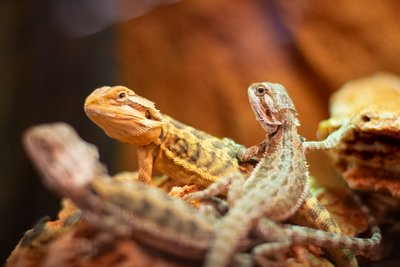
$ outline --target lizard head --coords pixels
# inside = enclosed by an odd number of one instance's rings
[[[128,88],[121,86],[116,86],[112,87],[106,86],[95,90],[86,98],[84,106],[85,113],[91,120],[105,131],[107,135],[120,141],[140,146],[145,145],[157,140],[161,133],[162,127],[164,124],[161,113],[156,109],[154,103],[138,95]]]
[[[285,120],[285,112],[291,112],[297,115],[295,107],[286,90],[282,85],[272,83],[265,82],[261,83],[254,83],[249,86],[248,91],[249,100],[252,108],[255,114],[257,119],[266,132],[272,132],[280,125],[282,125]]]
[[[56,123],[52,124],[43,124],[32,127],[25,132],[23,138],[24,147],[36,168],[41,174],[44,182],[46,186],[64,196],[63,192],[71,192],[83,187],[92,181],[95,175],[99,175],[104,171],[103,167],[99,162],[99,156],[97,148],[94,145],[87,143],[81,139],[73,128],[67,124],[63,123]]]

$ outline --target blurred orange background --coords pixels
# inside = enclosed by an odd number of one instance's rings
[[[84,139],[99,146],[102,159],[113,174],[119,171],[136,169],[135,149],[110,139],[85,117],[82,107],[85,97],[98,86],[122,84],[154,102],[161,111],[187,124],[221,137],[227,136],[248,146],[258,143],[263,137],[263,132],[255,120],[247,100],[246,89],[250,83],[258,81],[280,82],[287,88],[298,110],[301,123],[300,133],[308,139],[314,139],[318,122],[328,117],[328,96],[347,81],[381,71],[400,72],[400,22],[398,18],[400,3],[394,0],[374,1],[333,1],[223,0],[181,1],[87,0],[77,3],[66,0],[19,1],[5,0],[0,3],[0,79],[2,86],[0,93],[0,215],[1,258],[5,258],[16,244],[24,231],[30,228],[43,215],[56,216],[60,201],[43,187],[27,159],[20,142],[22,132],[29,126],[44,122],[65,121],[73,125]],[[310,157],[311,173],[317,176],[324,176],[329,164],[323,155],[317,154]]]

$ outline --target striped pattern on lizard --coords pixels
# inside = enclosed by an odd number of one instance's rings
[[[92,145],[83,141],[69,125],[62,123],[39,125],[31,128],[24,134],[24,144],[27,152],[41,174],[44,184],[61,196],[70,198],[83,212],[83,218],[97,228],[102,229],[105,233],[109,233],[116,238],[128,238],[134,235],[135,239],[175,255],[191,259],[201,259],[207,251],[213,232],[213,219],[205,216],[182,200],[170,196],[158,188],[134,181],[120,182],[108,178],[99,162],[97,149]]]
[[[221,139],[181,123],[159,112],[155,107],[154,103],[138,95],[128,88],[122,86],[106,87],[94,90],[87,98],[84,105],[84,109],[89,118],[105,131],[107,135],[120,141],[135,145],[137,149],[139,164],[139,180],[150,184],[153,168],[184,184],[194,184],[202,187],[206,187],[223,176],[235,172],[240,169],[244,171],[252,166],[239,162],[237,156],[237,152],[246,148],[227,138]]]
[[[96,228],[102,230],[102,242],[112,242],[116,239],[133,239],[145,243],[153,248],[178,256],[189,259],[202,259],[209,248],[216,230],[215,225],[216,219],[205,216],[179,198],[174,198],[157,188],[135,181],[118,181],[107,176],[103,167],[99,162],[97,149],[92,145],[83,141],[69,125],[62,123],[36,125],[24,133],[24,143],[26,150],[42,176],[42,180],[47,187],[61,196],[70,198],[82,211],[82,217]],[[365,250],[373,246],[372,240],[368,243],[362,239],[343,236],[297,226],[287,225],[282,226],[264,218],[253,230],[255,234],[266,240],[260,242],[273,241],[256,247],[256,254],[253,259],[257,260],[257,253],[261,253],[260,265],[267,248],[269,257],[278,244],[282,250],[288,249],[292,243],[301,244],[316,244],[326,247],[334,247],[341,246],[351,248],[356,244],[365,244]],[[255,243],[251,239],[241,243],[242,248],[251,248]],[[95,248],[97,239],[93,235],[89,240]],[[251,265],[253,256],[246,263]],[[328,239],[333,242],[317,242]],[[111,237],[104,239],[105,233]],[[80,251],[73,251],[78,255]],[[272,239],[271,231],[274,235]]]
[[[128,88],[121,86],[110,87],[106,86],[95,90],[92,94],[87,97],[84,107],[86,113],[92,121],[102,128],[108,135],[120,141],[138,146],[139,166],[139,180],[149,183],[151,179],[151,174],[153,168],[185,184],[196,184],[202,186],[207,186],[222,177],[233,174],[239,170],[243,170],[243,163],[251,158],[251,154],[261,156],[267,148],[268,140],[255,147],[249,149],[250,153],[244,153],[245,148],[226,138],[220,139],[181,123],[159,112],[155,107],[154,103],[138,95]],[[309,194],[293,218],[307,226],[331,232],[340,232],[338,226],[330,217],[329,213],[318,201]],[[354,262],[354,256],[351,252],[342,251],[338,253],[331,251],[337,262]],[[326,140],[318,143],[322,145],[319,149],[334,146],[343,131],[339,130],[334,134],[330,135]],[[310,142],[300,143],[300,139],[295,128],[297,119],[292,121],[294,129],[295,141],[306,153],[316,147],[307,145]],[[286,104],[291,106],[292,114],[295,118],[295,110],[290,99],[287,95]],[[268,119],[276,123],[276,119],[272,117]],[[259,122],[263,125],[261,116]],[[234,194],[232,189],[229,194]],[[305,161],[304,156],[299,155]],[[271,130],[267,128],[267,133]]]

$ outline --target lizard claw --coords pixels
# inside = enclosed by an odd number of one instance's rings
[[[190,193],[182,197],[184,200],[188,202],[200,200],[204,199],[204,196],[202,196],[201,191],[196,192]]]

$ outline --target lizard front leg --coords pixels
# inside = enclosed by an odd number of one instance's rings
[[[264,140],[264,141],[258,144],[248,148],[242,148],[237,151],[237,158],[242,162],[246,162],[250,161],[255,158],[259,158],[258,159],[263,157],[263,155],[268,147],[266,140]]]
[[[227,187],[233,183],[235,180],[235,187],[236,187],[241,187],[243,179],[243,175],[242,174],[238,172],[234,172],[234,173],[228,175],[220,179],[212,184],[208,187],[201,191],[199,191],[192,193],[188,194],[183,198],[187,201],[197,200],[201,200],[205,199],[221,194],[226,191]],[[236,188],[233,191],[237,192]]]
[[[332,148],[338,145],[343,137],[344,136],[349,133],[349,131],[355,128],[355,126],[350,122],[346,122],[338,129],[334,132],[329,135],[325,140],[319,141],[307,141],[303,143],[304,154],[305,153],[307,153],[311,151],[320,150],[327,150]]]
[[[139,170],[138,179],[139,181],[147,184],[151,184],[152,178],[152,173],[154,157],[154,147],[150,146],[140,146],[137,148],[138,160],[138,164]]]

